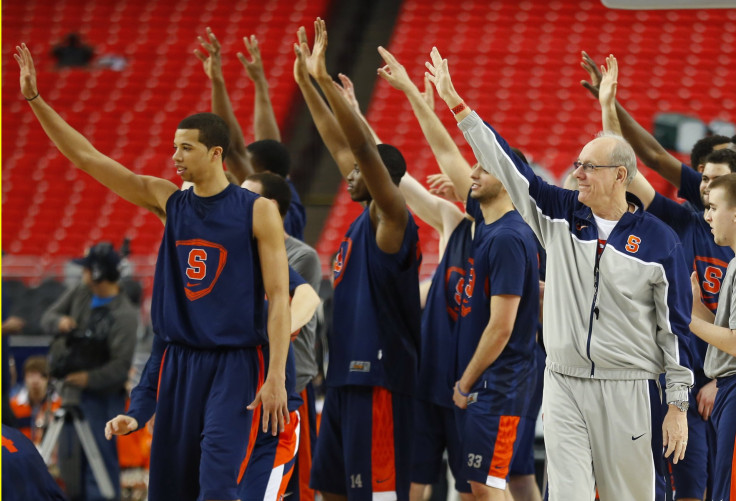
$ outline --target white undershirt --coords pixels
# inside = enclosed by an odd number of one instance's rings
[[[593,214],[598,230],[599,235],[599,239],[606,241],[611,232],[614,228],[618,222],[618,220],[609,220],[601,218]]]

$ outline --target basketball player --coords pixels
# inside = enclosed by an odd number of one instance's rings
[[[352,200],[366,205],[364,212],[353,222],[340,247],[334,269],[335,282],[333,335],[330,340],[330,363],[327,379],[328,387],[312,471],[311,486],[321,492],[327,501],[346,498],[366,501],[379,497],[387,499],[408,499],[410,479],[409,472],[412,438],[412,394],[415,387],[420,324],[418,269],[421,257],[418,247],[417,227],[397,186],[406,169],[403,158],[396,148],[386,145],[376,145],[368,129],[336,89],[325,65],[327,35],[324,20],[315,21],[316,40],[311,56],[305,42],[296,47],[298,63],[303,62],[324,93],[356,162],[352,169],[338,164],[347,181]]]
[[[262,426],[276,434],[288,419],[284,372],[289,340],[288,269],[278,210],[270,202],[228,183],[221,165],[229,144],[226,124],[214,114],[195,114],[181,121],[174,137],[174,165],[183,180],[193,182],[193,188],[181,192],[170,180],[138,175],[98,151],[45,102],[37,89],[35,68],[29,49],[23,44],[14,56],[20,67],[20,89],[48,136],[71,162],[125,199],[154,213],[166,225],[157,263],[151,312],[156,337],[152,354],[143,377],[148,379],[155,370],[159,375],[156,394],[133,391],[129,413],[115,417],[106,425],[106,435],[130,433],[148,420],[155,410],[157,419],[153,440],[148,499],[237,500],[240,469],[246,458],[253,412],[262,403]],[[263,363],[260,345],[270,344],[269,374],[261,386],[259,378]],[[263,293],[269,296],[268,335],[263,331]]]

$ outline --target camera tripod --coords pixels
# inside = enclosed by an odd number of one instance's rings
[[[45,433],[41,446],[40,453],[44,461],[48,465],[62,429],[65,423],[71,422],[81,443],[82,449],[90,465],[94,477],[102,495],[108,499],[115,499],[115,492],[102,458],[88,423],[79,407],[74,405],[63,406],[54,413],[53,419]]]

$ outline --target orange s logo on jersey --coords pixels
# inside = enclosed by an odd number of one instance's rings
[[[703,303],[712,311],[715,312],[718,304],[718,298],[722,285],[722,280],[725,275],[728,266],[728,262],[714,257],[699,256],[695,256],[693,264],[693,268],[697,273],[699,281]]]
[[[628,252],[635,253],[639,250],[639,247],[641,243],[641,238],[638,237],[634,235],[629,235],[625,248]]]
[[[206,268],[207,252],[203,249],[199,248],[195,248],[189,251],[188,262],[189,268],[186,269],[186,276],[193,280],[202,280],[206,275]]]
[[[459,285],[463,291],[463,295],[461,309],[461,316],[465,317],[471,312],[470,300],[473,295],[475,284],[475,280],[474,259],[470,257],[468,261],[469,265],[467,276],[467,280],[464,281],[464,289],[459,283]]]
[[[189,300],[193,301],[205,296],[211,292],[218,280],[227,260],[227,251],[222,245],[201,239],[176,241],[176,245],[179,250],[179,259],[184,262],[186,267],[184,273],[186,278],[185,287],[185,295]]]
[[[3,436],[2,439],[2,447],[6,448],[10,453],[14,453],[18,451],[14,444],[14,442],[10,439]]]
[[[352,248],[352,240],[346,236],[339,248],[334,260],[333,271],[334,287],[336,288],[342,280],[344,271],[349,260]]]
[[[717,267],[713,266],[709,266],[705,269],[703,277],[702,286],[703,290],[709,293],[714,294],[719,294],[721,286],[721,282],[723,275],[723,270]]]

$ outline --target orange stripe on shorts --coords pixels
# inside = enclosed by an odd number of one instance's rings
[[[513,451],[514,444],[517,436],[517,430],[520,419],[520,416],[501,416],[500,419],[494,450],[488,475],[493,477],[505,479],[509,472]]]
[[[392,398],[391,392],[384,388],[374,386],[373,391],[372,422],[372,445],[371,449],[372,483],[372,492],[391,492],[396,491],[396,478]]]
[[[167,346],[164,351],[161,360],[159,371],[159,375],[157,385],[156,398],[158,401],[158,397],[160,388],[161,378],[164,366],[166,355],[168,350],[168,346]]]
[[[241,464],[238,479],[239,484],[245,472],[246,467],[254,447],[258,433],[261,419],[261,413],[262,405],[259,405],[255,410],[253,414],[253,418],[250,431],[248,445],[245,457]],[[259,392],[264,382],[265,374],[264,359],[262,349],[259,345],[257,348],[259,368],[258,369],[258,382],[256,392],[257,394]]]
[[[297,460],[299,467],[299,497],[300,501],[314,501],[315,497],[314,491],[309,488],[309,483],[312,464],[311,443],[308,394],[305,388],[301,393],[304,404],[298,409],[301,417],[300,426],[300,441]]]

